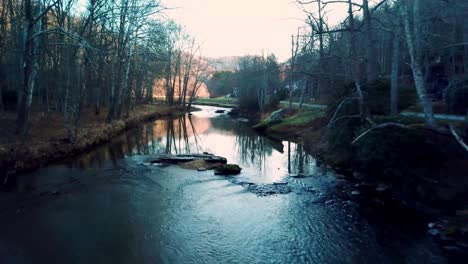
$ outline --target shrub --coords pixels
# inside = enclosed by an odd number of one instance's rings
[[[369,84],[364,85],[363,88],[365,95],[365,102],[367,105],[371,114],[382,115],[390,114],[390,93],[391,87],[389,81],[385,79],[381,79]],[[400,111],[407,108],[412,105],[417,101],[416,93],[414,89],[410,87],[399,87],[398,94],[398,108]]]
[[[9,110],[16,110],[17,106],[18,99],[18,95],[16,91],[14,90],[4,90],[0,91],[1,92],[2,92],[3,103],[6,109]]]
[[[444,98],[449,112],[454,114],[458,114],[465,115],[468,108],[468,80],[466,79],[464,80],[456,81],[449,85],[444,92]]]
[[[355,88],[354,83],[349,83],[342,86],[336,87],[330,95],[330,102],[327,108],[327,115],[330,119],[334,113],[338,107],[345,98],[355,97]],[[359,110],[358,107],[357,100],[351,100],[342,105],[340,111],[339,116],[346,115],[351,115],[358,114]]]
[[[286,100],[288,98],[289,94],[288,90],[286,88],[282,88],[275,92],[277,93],[275,94],[279,101]]]
[[[239,97],[239,102],[238,100],[239,106],[240,108],[245,110],[248,111],[257,111],[258,109],[258,105],[257,96],[254,94],[241,94]]]
[[[355,145],[355,150],[356,160],[360,169],[375,177],[381,177],[384,179],[391,177],[393,181],[395,176],[405,176],[404,174],[398,175],[400,171],[403,172],[410,168],[426,168],[437,167],[441,165],[441,157],[443,156],[435,145],[428,142],[421,130],[413,129],[404,129],[396,127],[391,127],[383,129],[377,129],[373,131]]]
[[[268,102],[266,106],[267,109],[274,109],[278,108],[279,104],[281,100],[278,96],[277,94],[273,94],[268,98]]]
[[[374,115],[386,115],[390,113],[390,84],[388,80],[381,79],[369,84],[363,85],[364,101],[370,113]],[[356,91],[354,83],[349,83],[339,88],[335,89],[331,96],[332,103],[329,104],[329,115],[331,116],[344,98],[356,97]],[[403,110],[416,103],[417,99],[415,91],[410,87],[400,87],[398,95],[398,106],[399,110]],[[340,111],[341,115],[353,115],[358,113],[358,100],[352,100],[345,104]]]

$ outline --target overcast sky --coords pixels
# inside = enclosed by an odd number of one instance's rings
[[[203,43],[203,52],[206,56],[213,57],[262,54],[262,50],[275,54],[281,60],[286,60],[290,54],[291,34],[297,32],[297,28],[304,25],[304,13],[295,5],[293,0],[162,0],[167,7],[178,7],[174,10],[168,11],[170,17],[186,27],[189,32],[196,37],[198,41]]]

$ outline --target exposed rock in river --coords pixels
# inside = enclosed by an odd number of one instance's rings
[[[257,130],[258,131],[263,131],[267,129],[270,125],[275,124],[281,122],[285,116],[286,110],[282,109],[278,109],[280,110],[275,111],[266,119],[253,127],[253,129]]]
[[[276,122],[281,121],[284,117],[286,111],[284,109],[280,109],[271,113],[271,115],[264,121],[271,122]]]
[[[154,163],[167,163],[176,164],[190,162],[196,160],[202,160],[208,163],[219,163],[226,164],[227,162],[226,158],[209,154],[181,154],[175,155],[163,154],[158,156],[151,162]]]
[[[189,169],[200,171],[204,171],[214,169],[224,164],[220,162],[208,162],[202,159],[199,159],[195,160],[183,163],[179,163],[180,168]]]
[[[234,164],[226,164],[220,166],[215,169],[215,174],[218,175],[235,175],[240,173],[242,169],[238,165]]]
[[[142,165],[159,164],[174,164],[178,165],[183,168],[187,169],[191,169],[201,171],[217,168],[227,163],[226,158],[217,156],[206,152],[202,154],[177,154],[179,155],[162,154],[157,156],[149,163],[145,163]]]

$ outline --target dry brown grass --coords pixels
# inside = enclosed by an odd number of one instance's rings
[[[88,109],[84,112],[80,121],[76,142],[70,142],[64,119],[60,113],[50,113],[46,114],[38,112],[32,112],[30,119],[30,127],[28,135],[24,136],[16,135],[15,130],[15,124],[16,114],[12,113],[0,113],[0,181],[2,175],[7,173],[11,174],[21,172],[41,166],[51,161],[80,153],[92,147],[107,141],[117,134],[146,120],[159,117],[168,116],[180,113],[179,109],[172,107],[157,105],[139,105],[131,112],[129,116],[117,121],[110,123],[106,123],[107,109],[103,109],[99,115],[96,115],[92,109]]]

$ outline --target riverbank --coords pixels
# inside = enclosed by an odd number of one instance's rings
[[[71,260],[85,263],[102,262],[117,263],[121,260],[132,263],[161,262],[183,263],[188,262],[202,263],[211,262],[267,263],[274,259],[279,263],[345,263],[352,259],[358,262],[377,262],[400,263],[409,260],[418,263],[446,263],[448,259],[422,229],[407,222],[413,216],[385,208],[386,216],[364,213],[358,196],[350,194],[355,185],[344,182],[333,170],[316,163],[302,145],[291,143],[284,147],[253,132],[248,123],[233,119],[224,114],[215,114],[216,107],[201,107],[201,111],[182,118],[151,120],[114,138],[109,142],[70,159],[58,162],[16,178],[16,185],[0,196],[0,224],[3,228],[0,234],[0,263],[27,263],[32,259],[38,262],[54,262],[67,263]],[[242,167],[241,175],[221,179],[211,171],[195,171],[173,166],[144,164],[162,153],[185,153],[188,148],[192,154],[204,151],[215,153]],[[288,177],[301,172],[307,174],[302,178]]]
[[[1,126],[0,128],[2,136],[0,140],[0,176],[1,184],[7,184],[10,176],[35,169],[54,161],[79,154],[107,141],[126,130],[136,126],[142,122],[152,119],[179,115],[185,112],[181,109],[162,105],[141,105],[135,107],[128,117],[109,123],[106,122],[107,111],[102,111],[97,116],[92,110],[84,111],[79,130],[78,129],[76,141],[70,141],[63,117],[58,113],[33,113],[31,117],[30,133],[26,136],[19,136],[14,133],[15,121],[16,116],[12,113],[3,113],[0,118]]]
[[[194,104],[199,105],[213,106],[220,107],[233,108],[237,107],[237,100],[236,98],[226,97],[220,97],[216,98],[198,98],[194,103]]]
[[[303,110],[278,110],[253,128],[267,136],[279,140],[286,140],[302,143],[307,150],[323,163],[328,164],[354,184],[355,188],[353,194],[361,196],[365,200],[380,200],[383,195],[407,208],[423,215],[432,222],[428,228],[431,234],[444,241],[457,241],[457,248],[468,248],[468,208],[466,204],[468,197],[468,155],[453,137],[449,134],[436,132],[426,127],[420,118],[408,117],[372,117],[376,123],[395,122],[405,124],[408,128],[392,127],[372,131],[353,144],[352,141],[369,127],[353,119],[335,124],[331,129],[327,129],[328,119],[324,111],[317,109],[305,109]]]

